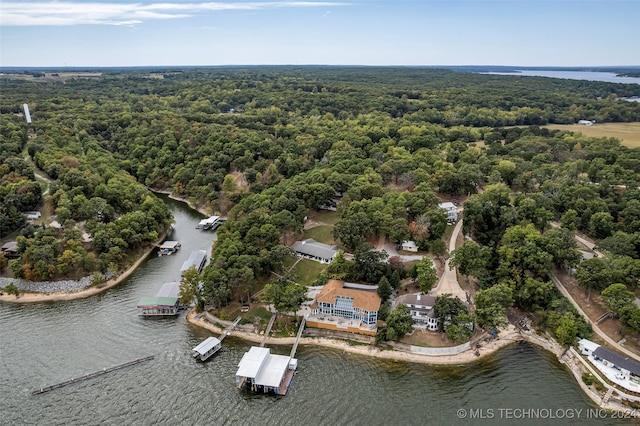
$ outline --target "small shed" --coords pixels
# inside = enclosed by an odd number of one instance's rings
[[[414,241],[408,240],[410,241],[404,241],[401,246],[401,247],[403,251],[416,252],[418,251],[418,247]]]

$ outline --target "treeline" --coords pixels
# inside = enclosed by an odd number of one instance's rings
[[[503,184],[507,192],[521,194],[486,209],[474,196],[465,207],[465,228],[480,244],[492,247],[494,260],[502,237],[509,227],[531,222],[535,232],[547,234],[551,218],[601,238],[616,238],[617,232],[638,233],[638,221],[631,216],[639,199],[640,151],[623,147],[617,140],[588,138],[568,132],[551,131],[538,126],[550,122],[573,122],[585,118],[606,121],[640,120],[640,104],[616,101],[618,96],[640,95],[640,86],[537,78],[527,79],[412,68],[250,67],[240,69],[170,70],[153,79],[141,71],[108,73],[101,80],[71,80],[64,82],[1,81],[3,94],[0,104],[3,138],[15,140],[18,155],[24,146],[36,165],[56,180],[46,198],[64,226],[85,221],[85,230],[93,237],[94,263],[102,268],[120,261],[125,253],[152,239],[168,220],[165,207],[129,176],[149,187],[172,191],[214,211],[228,212],[229,220],[221,230],[205,285],[223,301],[265,280],[270,271],[277,270],[293,237],[300,233],[305,214],[339,195],[341,219],[334,234],[345,248],[354,252],[373,238],[384,235],[397,243],[408,237],[433,250],[447,224],[437,207],[438,193],[453,196],[473,194],[486,185]],[[14,116],[26,100],[30,105],[36,137],[27,141],[21,117]],[[521,284],[535,294],[549,289],[537,271]],[[550,302],[522,296],[516,287],[515,299],[547,310]],[[54,272],[34,267],[25,269],[41,277]],[[22,259],[34,266],[41,255],[26,254]],[[60,243],[54,251],[56,264],[67,247]]]

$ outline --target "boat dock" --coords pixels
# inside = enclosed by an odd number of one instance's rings
[[[260,346],[254,346],[247,352],[243,356],[238,366],[238,370],[236,373],[236,381],[238,388],[246,387],[255,392],[270,393],[278,395],[285,395],[293,382],[293,377],[298,365],[298,360],[294,358],[297,347],[302,335],[306,321],[306,316],[301,322],[294,345],[289,356],[271,354],[270,349],[263,347],[265,343],[276,316],[276,314],[273,314],[267,327],[263,341]]]
[[[210,217],[202,220],[196,225],[196,229],[209,230],[215,230],[224,223],[224,219],[219,216],[210,216]]]
[[[170,240],[172,241],[166,241],[159,247],[158,256],[165,256],[170,255],[174,253],[180,249],[181,245],[182,244],[178,241],[174,241]]]
[[[234,322],[227,327],[219,338],[211,337],[208,338],[197,346],[192,349],[192,353],[193,357],[204,361],[220,350],[222,342],[233,330],[239,323],[243,317],[238,316],[234,321]]]
[[[148,361],[154,358],[154,354],[146,357],[137,359],[126,363],[114,366],[88,374],[72,379],[59,383],[41,388],[32,392],[32,395],[36,395],[44,393],[72,384],[77,383],[97,377],[111,372],[135,365]]]
[[[189,258],[184,262],[180,270],[181,277],[186,271],[192,268],[196,269],[198,273],[201,273],[206,263],[207,259],[207,250],[195,250],[190,253]]]
[[[137,306],[139,315],[144,316],[158,316],[177,315],[179,312],[179,282],[171,282],[163,284],[163,285],[154,297],[144,297],[139,300]]]

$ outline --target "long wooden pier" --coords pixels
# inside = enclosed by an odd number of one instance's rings
[[[299,327],[299,329],[293,346],[290,354],[290,358],[294,358],[295,356],[296,351],[303,332],[308,314],[303,317],[303,318]]]
[[[263,339],[260,345],[260,347],[264,347],[269,336],[269,334],[277,316],[277,313],[273,313],[267,326],[266,330],[265,330]]]
[[[229,325],[219,337],[219,341],[222,342],[233,330],[238,325],[242,318],[241,316],[238,316],[234,321],[233,323]]]
[[[44,393],[72,384],[84,381],[118,370],[145,362],[150,360],[154,358],[154,354],[146,357],[137,359],[126,363],[114,366],[88,374],[72,379],[59,383],[41,388],[32,392],[32,395],[36,395]]]

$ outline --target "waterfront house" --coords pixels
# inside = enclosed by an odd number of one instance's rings
[[[329,280],[311,303],[311,315],[307,320],[307,326],[319,328],[347,331],[362,334],[375,335],[378,311],[381,303],[380,297],[377,293],[377,286],[349,283],[338,280]]]
[[[437,206],[441,209],[445,210],[447,214],[447,218],[448,222],[453,223],[451,222],[456,222],[458,217],[457,206],[451,202],[444,202],[446,203],[441,203]]]
[[[414,328],[423,328],[432,331],[437,331],[438,329],[439,321],[435,316],[433,308],[435,303],[435,297],[422,294],[423,293],[418,293],[414,294],[408,294],[398,297],[394,302],[394,307],[402,303],[406,305],[410,310]]]
[[[249,351],[244,354],[238,365],[238,369],[236,373],[236,382],[239,388],[246,387],[255,392],[272,393],[279,395],[284,395],[292,381],[293,375],[297,367],[297,359],[287,356],[271,354],[269,348],[253,346]]]
[[[296,241],[293,245],[294,251],[301,257],[324,263],[331,263],[335,257],[338,251],[338,247],[318,242],[312,239],[308,239],[301,241]]]
[[[628,390],[635,392],[640,392],[640,363],[616,352],[586,339],[581,339],[578,344],[579,351],[609,380]]]

